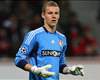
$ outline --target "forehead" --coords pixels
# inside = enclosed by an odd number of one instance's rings
[[[53,6],[47,6],[45,10],[46,11],[57,12],[59,12],[59,7]]]

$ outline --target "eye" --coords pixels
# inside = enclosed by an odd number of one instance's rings
[[[48,14],[52,14],[52,12],[48,12]]]
[[[55,12],[55,14],[60,14],[57,12]]]

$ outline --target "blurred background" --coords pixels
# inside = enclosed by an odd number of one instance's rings
[[[61,9],[61,17],[58,24],[57,29],[67,37],[68,47],[67,51],[66,52],[66,59],[69,60],[65,62],[67,62],[71,65],[76,64],[82,64],[87,68],[85,68],[87,76],[83,78],[79,77],[78,78],[71,76],[67,76],[61,75],[61,79],[64,80],[66,79],[64,78],[68,78],[68,80],[94,80],[95,78],[100,79],[99,75],[95,73],[100,71],[100,61],[99,63],[100,57],[100,38],[99,34],[100,30],[100,1],[96,0],[86,0],[88,1],[80,0],[52,0],[55,1],[60,5]],[[13,79],[27,80],[28,75],[27,74],[27,73],[17,68],[16,67],[14,64],[14,59],[17,52],[23,40],[24,34],[31,30],[33,30],[43,25],[43,21],[41,17],[41,8],[44,2],[49,1],[47,0],[0,0],[0,73],[0,80],[7,79]]]

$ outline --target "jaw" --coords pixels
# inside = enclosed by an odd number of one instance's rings
[[[56,30],[56,25],[52,24],[53,25],[45,24],[44,23],[44,27],[50,32],[55,32]]]
[[[46,23],[45,25],[50,28],[52,28],[52,29],[56,27],[56,23],[52,23],[48,24]]]

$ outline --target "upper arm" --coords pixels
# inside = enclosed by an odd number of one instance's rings
[[[67,48],[67,44],[66,39],[65,37],[64,42],[63,48],[60,58],[60,60],[59,65],[60,63],[59,68],[61,74],[63,69],[66,65],[67,66],[65,62],[65,56],[66,52],[65,54]]]
[[[27,59],[27,58],[30,54],[32,50],[33,49],[36,42],[35,36],[34,33],[29,32],[29,33],[26,34],[24,38],[23,42],[20,47],[16,55],[15,62],[15,64],[19,67],[21,67],[26,66],[24,65],[28,63],[26,59]],[[23,65],[23,63],[24,63],[24,64]]]

